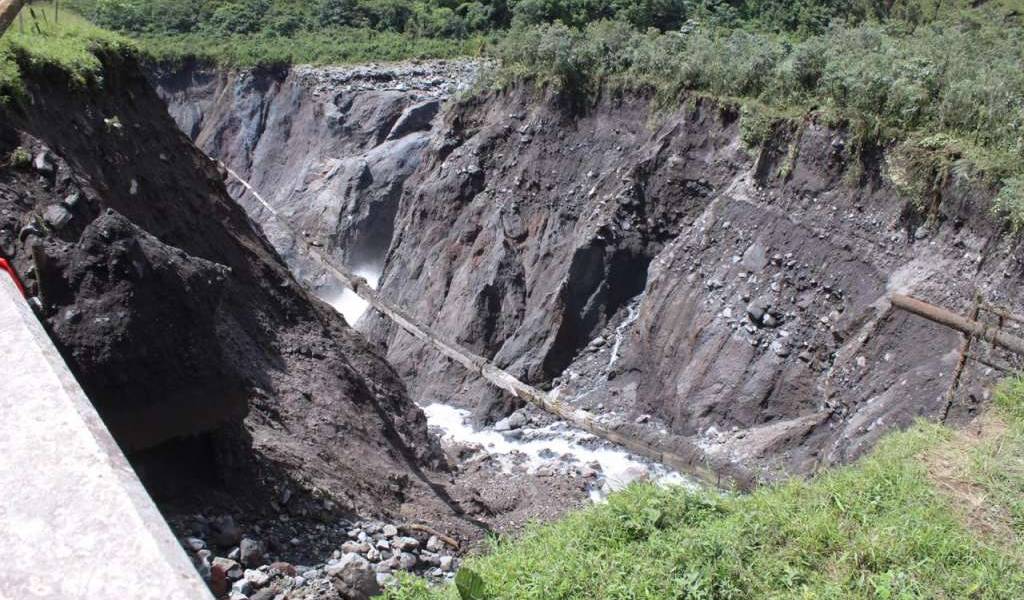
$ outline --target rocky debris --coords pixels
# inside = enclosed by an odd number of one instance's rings
[[[643,429],[683,435],[725,462],[741,461],[764,477],[801,472],[856,457],[886,430],[906,426],[917,416],[942,417],[958,335],[886,308],[885,296],[893,290],[908,290],[961,307],[969,306],[975,285],[1016,305],[1020,283],[1019,247],[1001,237],[1000,227],[985,209],[990,193],[978,186],[948,187],[938,214],[924,217],[885,181],[883,161],[872,162],[857,183],[847,177],[856,157],[835,155],[834,139],[846,135],[818,123],[805,125],[801,136],[778,143],[800,145],[790,178],[775,175],[787,152],[749,153],[742,145],[737,122],[725,107],[707,100],[659,119],[656,132],[645,126],[652,111],[647,97],[598,102],[584,114],[568,111],[553,98],[514,90],[448,109],[417,172],[406,181],[381,290],[422,322],[459,340],[471,340],[475,350],[529,383],[558,387],[562,399],[584,407],[604,405],[611,419],[653,416]],[[501,422],[520,405],[467,377],[458,365],[420,368],[435,352],[375,315],[366,317],[360,327],[384,348],[415,394],[465,400],[480,422]],[[969,415],[984,395],[978,385],[992,376],[981,371],[954,405],[952,415]],[[637,317],[619,332],[612,323],[625,323],[631,304]],[[712,426],[722,435],[706,436]]]
[[[411,106],[404,111],[387,136],[387,141],[392,141],[416,132],[429,130],[435,117],[439,111],[441,104],[439,100],[428,100]]]
[[[56,166],[52,156],[49,150],[43,149],[38,152],[35,156],[32,163],[34,169],[41,174],[45,176],[53,175],[56,171]]]
[[[520,429],[529,424],[529,418],[525,410],[520,410],[507,417],[496,422],[493,427],[495,431],[511,431]]]
[[[333,583],[343,597],[353,600],[367,600],[371,597],[379,594],[381,590],[377,577],[369,561],[355,553],[344,554],[341,560],[326,566],[325,573],[331,578]]]
[[[315,67],[297,66],[292,70],[314,93],[332,95],[342,91],[349,92],[384,91],[422,94],[435,98],[445,99],[457,92],[465,89],[475,81],[481,68],[487,64],[481,61],[443,61],[439,60],[345,67]]]
[[[242,564],[249,567],[261,564],[264,559],[264,554],[263,545],[260,541],[249,538],[243,538],[240,543],[239,548],[239,556]]]
[[[250,526],[237,525],[231,516],[208,517],[197,515],[171,519],[172,528],[209,535],[209,541],[195,535],[182,536],[181,542],[216,597],[255,600],[262,598],[277,598],[280,593],[291,599],[365,599],[380,593],[381,587],[393,583],[395,572],[402,571],[417,574],[435,582],[449,581],[457,570],[459,559],[455,550],[443,542],[439,536],[413,528],[403,535],[401,526],[377,521],[336,521],[332,523],[289,521],[285,528],[276,520]],[[244,531],[239,546],[218,543],[227,539],[220,535],[227,522]],[[291,562],[292,556],[307,557],[309,547],[321,548],[322,560],[302,564]],[[289,536],[302,541],[298,546],[284,539]],[[271,536],[265,539],[257,539],[257,535]],[[243,557],[241,563],[231,555]],[[263,551],[268,546],[276,550]]]
[[[53,204],[46,208],[43,217],[44,221],[50,228],[58,231],[62,229],[72,220],[73,216],[71,212],[64,206],[60,204]]]
[[[242,529],[238,526],[230,515],[225,515],[211,522],[211,532],[213,543],[222,546],[232,546],[241,542],[242,538]]]

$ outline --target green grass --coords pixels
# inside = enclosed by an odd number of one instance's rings
[[[376,31],[368,28],[340,28],[328,31],[299,32],[289,36],[262,34],[235,35],[226,37],[204,33],[195,33],[172,35],[140,35],[136,39],[142,51],[157,62],[174,64],[189,60],[194,60],[231,67],[250,67],[298,64],[333,65],[377,61],[394,61],[412,59],[448,59],[478,55],[488,42],[487,38],[452,39],[420,37],[400,33]]]
[[[83,86],[96,81],[102,69],[98,54],[106,52],[130,52],[135,46],[126,38],[99,28],[69,11],[60,11],[58,19],[54,21],[54,12],[51,6],[36,5],[25,9],[0,39],[0,96],[5,102],[23,92],[22,77],[23,72],[57,69],[66,73],[74,84]]]
[[[697,25],[685,32],[640,32],[620,22],[598,21],[578,30],[557,24],[512,29],[496,51],[502,66],[492,82],[497,89],[526,81],[556,90],[583,108],[600,95],[623,90],[653,94],[661,108],[673,109],[688,97],[706,96],[743,105],[743,139],[754,147],[766,141],[774,119],[802,123],[822,121],[850,130],[854,148],[894,149],[900,145],[917,146],[909,153],[932,162],[907,174],[922,179],[907,186],[930,198],[936,195],[934,171],[949,172],[1002,190],[992,208],[1019,230],[1024,224],[1024,103],[1024,35],[1018,3],[982,3],[975,9],[951,3],[927,23],[917,24],[901,20],[852,24],[837,23],[820,33],[801,36],[734,23],[728,26]]]
[[[1019,541],[1024,529],[1024,381],[1007,383],[998,395],[998,409],[983,420],[982,434],[973,435],[922,422],[906,432],[890,435],[868,456],[852,466],[829,471],[810,481],[794,480],[737,497],[637,485],[611,497],[607,503],[575,513],[556,523],[530,526],[518,539],[494,540],[486,554],[467,560],[464,567],[482,576],[486,598],[530,599],[655,598],[717,599],[734,598],[1024,598],[1024,552]],[[432,589],[420,581],[405,579],[401,588],[388,593],[392,600],[460,598],[455,587]]]

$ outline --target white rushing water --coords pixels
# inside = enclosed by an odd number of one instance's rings
[[[341,293],[329,298],[323,298],[336,310],[341,313],[349,324],[354,325],[367,309],[370,304],[349,289],[344,289]],[[379,283],[380,271],[362,267],[353,271],[354,275],[364,278],[372,289],[376,289]]]
[[[443,442],[479,446],[481,450],[497,460],[506,473],[518,466],[532,473],[543,467],[549,467],[557,472],[558,467],[576,462],[580,467],[594,463],[600,465],[598,482],[589,492],[593,501],[600,501],[610,492],[618,490],[637,480],[650,480],[662,484],[694,485],[690,480],[675,472],[599,441],[595,436],[569,427],[563,422],[539,428],[523,427],[519,440],[493,429],[474,429],[469,422],[469,411],[438,403],[422,407],[427,417],[429,426],[440,430]]]
[[[627,317],[615,328],[615,339],[610,354],[608,366],[612,367],[618,358],[619,352],[624,336],[626,330],[636,321],[639,316],[640,312],[639,308],[643,298],[643,294],[640,294],[629,304]]]

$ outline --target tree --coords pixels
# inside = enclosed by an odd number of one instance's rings
[[[642,31],[652,27],[663,31],[678,30],[686,20],[687,14],[687,0],[614,0],[613,5],[616,17],[629,23]]]
[[[321,25],[326,27],[337,26],[361,26],[366,24],[366,16],[363,8],[358,0],[321,0],[320,3],[318,19]]]
[[[370,27],[382,31],[393,31],[400,32],[405,31],[408,22],[414,11],[407,0],[363,0],[361,4],[368,20]]]
[[[242,2],[228,2],[219,6],[214,10],[209,22],[210,29],[223,34],[249,34],[261,31],[263,15],[269,8],[269,0],[246,0]]]

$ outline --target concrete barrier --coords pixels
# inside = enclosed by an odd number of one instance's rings
[[[62,599],[159,600],[213,599],[206,587],[34,314],[6,274],[0,274],[0,525],[4,559],[0,572],[0,600]]]

